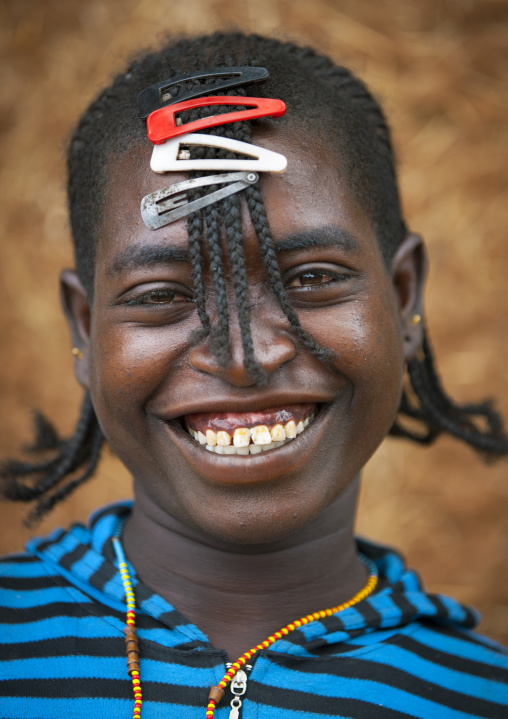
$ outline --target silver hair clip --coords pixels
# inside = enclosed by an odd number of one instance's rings
[[[155,230],[240,191],[253,184],[258,180],[258,175],[254,172],[245,172],[233,172],[217,175],[212,175],[183,181],[154,192],[144,197],[141,203],[141,215],[147,228]],[[188,202],[188,191],[205,186],[231,183],[224,187],[195,200]]]
[[[154,172],[161,173],[172,171],[177,172],[187,172],[195,170],[236,171],[243,171],[283,173],[287,166],[287,160],[285,156],[265,148],[248,143],[220,136],[196,133],[189,133],[172,138],[162,144],[154,145],[151,161],[151,168]],[[225,149],[243,155],[247,155],[247,159],[191,159],[189,151],[180,147],[197,145]]]

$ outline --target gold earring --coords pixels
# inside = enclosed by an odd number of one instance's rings
[[[82,351],[78,348],[77,347],[73,347],[71,351],[72,355],[77,359],[79,360],[83,359],[83,355]]]
[[[422,317],[418,314],[414,314],[416,315],[413,315],[412,320],[411,320],[413,325],[418,325],[421,321]]]

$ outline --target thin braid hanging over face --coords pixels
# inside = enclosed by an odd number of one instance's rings
[[[256,85],[254,94],[247,88],[237,88],[226,94],[281,98],[288,105],[284,121],[287,126],[312,131],[340,161],[341,171],[352,195],[371,221],[387,268],[407,231],[401,211],[390,132],[381,108],[363,83],[347,70],[311,49],[256,35],[245,36],[240,33],[216,33],[209,36],[167,42],[159,51],[142,54],[94,101],[83,115],[70,143],[68,157],[68,198],[77,269],[82,282],[93,302],[94,263],[103,215],[110,158],[147,145],[145,124],[135,116],[136,94],[155,82],[199,70],[237,65],[260,65],[269,68],[270,80],[264,85]],[[220,365],[226,366],[230,358],[229,323],[233,310],[237,313],[246,370],[257,383],[264,383],[266,376],[255,356],[250,325],[250,305],[244,255],[239,196],[234,196],[188,217],[189,251],[196,309],[202,327],[190,338],[197,343],[210,335],[211,349]],[[425,330],[421,357],[408,362],[408,384],[402,395],[398,418],[390,433],[428,445],[444,432],[459,438],[489,460],[508,454],[508,441],[502,421],[489,402],[459,406],[445,394],[436,369],[428,335]],[[60,440],[45,419],[38,418],[39,435],[36,449],[54,452],[53,458],[40,462],[6,462],[2,470],[2,495],[13,500],[39,502],[31,516],[37,519],[93,474],[104,440],[88,394],[74,436],[68,440]],[[331,358],[328,348],[319,346],[302,327],[285,290],[259,185],[253,185],[242,192],[259,241],[261,254],[274,295],[300,343],[324,362]],[[274,120],[238,122],[205,131],[250,143],[253,127],[273,127]],[[207,310],[205,276],[205,244],[209,259],[217,319],[212,323]],[[227,107],[211,107],[181,114],[186,123],[215,113],[232,111]],[[228,157],[222,149],[191,147],[191,157]],[[234,294],[234,308],[229,305],[224,265],[227,250]],[[188,81],[171,89],[175,97],[199,83]],[[406,418],[420,425],[421,431],[407,427]],[[196,190],[190,199],[196,199],[203,190]]]

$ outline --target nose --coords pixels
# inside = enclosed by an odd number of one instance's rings
[[[190,364],[196,371],[214,376],[232,385],[239,387],[246,387],[255,385],[257,380],[249,374],[245,365],[243,347],[238,319],[235,312],[234,318],[230,316],[230,360],[226,366],[221,366],[211,350],[211,342],[209,337],[191,350],[190,357]],[[296,353],[296,345],[286,328],[272,324],[266,316],[251,320],[251,332],[255,358],[268,376],[284,364],[294,358]]]

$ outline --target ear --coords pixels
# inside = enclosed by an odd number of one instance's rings
[[[82,355],[75,356],[75,376],[80,385],[85,389],[89,389],[89,346],[91,315],[91,310],[88,296],[75,270],[66,269],[61,272],[60,279],[60,297],[63,310],[69,326],[73,345]]]
[[[406,362],[415,357],[421,348],[423,339],[423,296],[428,266],[427,252],[422,238],[416,234],[408,234],[398,248],[393,258],[391,265],[392,280],[398,302],[404,343],[404,354]]]

